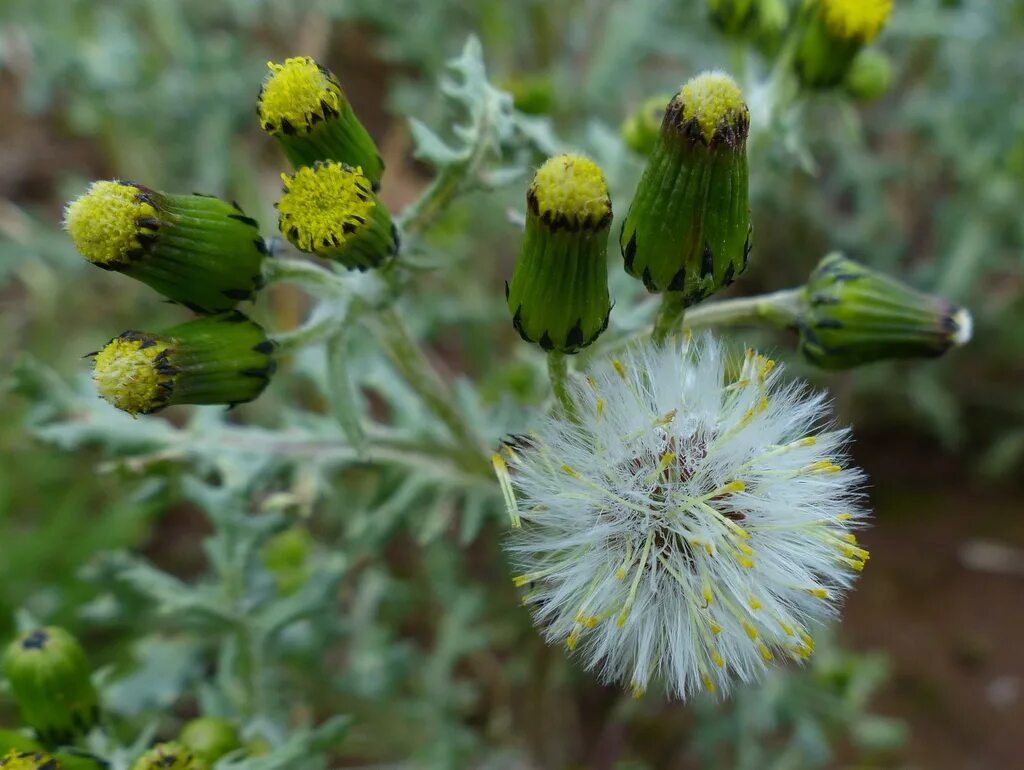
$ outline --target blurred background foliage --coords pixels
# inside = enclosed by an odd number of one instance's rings
[[[306,695],[300,710],[349,713],[355,725],[337,754],[351,764],[402,759],[437,767],[514,767],[528,755],[544,767],[748,767],[899,766],[906,756],[935,768],[1008,757],[1015,738],[979,729],[942,743],[951,708],[963,695],[989,704],[993,681],[1024,684],[1020,656],[998,656],[988,608],[967,635],[957,621],[908,611],[915,592],[989,591],[1019,599],[1019,585],[996,569],[995,586],[964,577],[957,550],[965,539],[982,536],[1024,544],[1019,516],[1024,440],[1024,107],[1018,88],[1024,77],[1024,1],[901,0],[878,45],[892,57],[896,80],[888,93],[869,105],[828,94],[801,105],[786,134],[757,147],[750,160],[756,245],[750,269],[730,295],[799,285],[824,252],[835,248],[970,307],[977,321],[973,343],[938,362],[885,363],[826,378],[795,359],[791,336],[760,331],[752,338],[834,393],[842,420],[855,424],[859,457],[876,479],[880,555],[888,542],[900,557],[880,565],[853,617],[872,628],[852,641],[913,658],[915,638],[950,637],[931,679],[901,668],[883,703],[911,725],[906,749],[901,722],[869,714],[869,697],[884,681],[885,664],[876,655],[829,650],[804,672],[780,675],[724,706],[707,701],[688,711],[650,699],[636,704],[598,686],[537,641],[504,576],[498,518],[390,471],[293,474],[281,511],[313,532],[321,556],[344,552],[349,570],[338,591],[348,616],[293,629],[280,652],[292,687]],[[718,66],[753,84],[770,67],[750,46],[717,33],[697,0],[430,0],[178,0],[0,0],[0,292],[0,359],[6,390],[0,405],[0,631],[11,632],[16,607],[84,631],[96,660],[136,672],[116,693],[126,713],[139,708],[139,692],[177,671],[157,705],[167,708],[205,679],[188,639],[157,635],[138,645],[139,623],[112,623],[104,608],[104,550],[133,549],[183,579],[202,574],[208,563],[197,545],[210,529],[175,469],[104,464],[99,448],[63,451],[61,434],[32,438],[22,425],[45,425],[70,380],[83,375],[81,356],[123,329],[157,325],[178,317],[142,288],[86,265],[59,229],[62,203],[93,178],[128,177],[160,189],[214,193],[235,199],[271,231],[282,160],[255,123],[253,103],[268,60],[310,54],[335,70],[389,163],[385,200],[397,208],[429,181],[429,168],[410,159],[412,141],[405,115],[443,126],[445,101],[435,83],[470,32],[481,38],[491,80],[512,93],[535,148],[583,148],[605,167],[620,216],[643,160],[622,145],[617,126],[650,95],[673,90],[696,71]],[[447,212],[419,257],[433,268],[404,307],[450,369],[478,380],[484,401],[511,391],[529,405],[546,387],[536,354],[518,343],[501,300],[501,284],[511,271],[524,182],[461,200]],[[326,408],[299,361],[297,372],[240,415],[269,425],[286,403]],[[275,288],[256,308],[274,329],[297,325],[307,307],[301,293]],[[638,291],[612,258],[613,291],[629,326]],[[312,640],[325,634],[345,639],[325,677]],[[888,646],[884,629],[907,610],[918,635]],[[991,731],[1022,714],[1017,696],[993,718]],[[935,560],[912,566],[918,542]],[[946,676],[946,656],[969,663]]]

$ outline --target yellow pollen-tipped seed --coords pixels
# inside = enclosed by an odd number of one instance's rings
[[[578,643],[580,637],[580,633],[578,630],[574,629],[567,638],[566,643],[567,648],[571,651],[574,651]]]
[[[513,585],[516,587],[521,587],[532,581],[529,575],[519,575],[513,577]]]
[[[707,691],[714,694],[717,690],[716,686],[714,682],[711,678],[709,674],[705,673],[702,676],[702,680],[705,687]]]
[[[808,592],[813,596],[820,599],[829,599],[829,594],[827,590],[823,588],[808,588]]]
[[[853,519],[852,514],[848,512],[838,514],[836,518],[841,521],[847,521]]]
[[[748,606],[753,610],[761,609],[763,606],[760,600],[755,596],[751,595],[748,599]]]
[[[706,142],[710,143],[723,123],[733,125],[749,123],[749,113],[740,88],[731,77],[722,72],[707,72],[694,77],[685,84],[674,99],[682,102],[682,116],[684,122],[696,121]]]
[[[162,391],[173,382],[173,376],[160,372],[157,359],[170,348],[167,343],[150,339],[122,335],[108,343],[95,357],[93,378],[100,395],[111,404],[133,416],[151,411],[160,404]]]
[[[737,562],[743,567],[749,569],[753,568],[755,566],[755,562],[750,558],[746,556],[737,556]]]
[[[617,359],[613,359],[611,363],[614,369],[617,373],[622,379],[626,379],[626,371],[625,367],[621,361]]]
[[[591,616],[586,619],[585,624],[588,629],[596,627],[601,621],[601,618],[598,616]]]
[[[758,649],[762,657],[766,662],[771,662],[774,658],[773,653],[767,645],[762,642],[758,644]]]
[[[713,594],[711,590],[710,586],[706,585],[703,588],[703,598],[706,606],[710,606],[713,602]]]
[[[574,478],[580,478],[580,474],[571,466],[567,464],[561,464],[561,470]]]
[[[369,180],[363,175],[360,168],[352,168],[338,162],[324,162],[311,167],[302,167],[292,175],[282,174],[285,191],[277,203],[280,230],[294,246],[305,252],[339,247],[370,222],[376,203]]]
[[[743,554],[747,556],[751,556],[754,554],[754,550],[750,546],[743,542],[737,542],[736,546]]]
[[[858,541],[856,535],[853,533],[844,533],[840,535],[841,539],[851,544],[857,544]]]
[[[265,130],[273,134],[285,133],[285,124],[299,131],[308,130],[318,120],[327,117],[326,113],[339,113],[344,103],[344,95],[336,81],[310,57],[294,57],[286,60],[283,64],[268,62],[267,66],[271,73],[265,82],[258,103],[259,119]]]
[[[815,642],[813,638],[803,630],[798,631],[798,635],[803,642],[809,650],[813,650],[815,646]]]
[[[742,492],[746,490],[746,484],[741,480],[735,480],[722,487],[723,494]]]
[[[156,211],[151,204],[140,198],[140,188],[117,181],[98,181],[91,184],[87,192],[69,203],[65,210],[64,226],[82,255],[95,264],[106,266],[127,262],[133,252],[141,248],[140,235],[148,231],[139,225],[140,220],[156,217]]]
[[[793,627],[784,621],[779,618],[779,624],[782,629],[787,636],[794,636],[794,631]]]
[[[596,413],[599,418],[603,415],[605,407],[605,399],[598,399],[596,402]]]
[[[809,436],[803,438],[799,440],[798,444],[801,446],[813,446],[817,444],[817,437],[813,436]]]
[[[711,652],[710,657],[713,662],[717,667],[722,668],[724,667],[724,661],[718,650],[712,649]]]
[[[713,621],[710,625],[710,629],[712,633],[716,635],[721,633],[722,627],[718,624]]]
[[[528,201],[536,205],[536,212],[544,221],[566,223],[573,227],[596,227],[611,218],[611,203],[604,175],[599,166],[589,159],[580,155],[562,154],[548,159],[536,172],[528,194]]]
[[[830,33],[836,37],[847,40],[858,40],[864,43],[869,43],[876,37],[890,16],[893,6],[893,0],[820,0],[823,20]]]
[[[758,639],[758,632],[756,628],[751,624],[747,621],[743,621],[742,626],[748,636],[752,641]]]

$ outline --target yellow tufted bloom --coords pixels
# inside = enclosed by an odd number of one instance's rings
[[[143,197],[141,188],[117,180],[93,182],[86,193],[70,202],[65,209],[64,226],[79,250],[89,261],[102,266],[109,266],[130,262],[142,248],[142,239],[156,231],[146,221],[156,216],[156,209]]]
[[[710,143],[720,131],[733,132],[749,124],[750,116],[739,87],[731,77],[721,72],[708,72],[697,76],[686,83],[675,98],[677,108],[681,107],[682,119],[684,123],[694,122],[698,125],[705,142]]]
[[[893,6],[893,0],[821,0],[821,9],[822,17],[828,29],[835,37],[845,39],[856,39],[865,44],[871,42],[878,34],[890,16]]]
[[[174,380],[172,368],[167,364],[168,342],[135,333],[127,333],[114,339],[98,352],[95,357],[93,378],[100,396],[116,407],[134,416],[140,413],[148,413],[158,408]]]
[[[361,168],[374,190],[378,189],[384,166],[374,141],[356,116],[337,78],[328,70],[309,57],[292,57],[281,63],[268,62],[269,74],[263,85],[258,99],[257,112],[261,127],[277,140],[283,151],[296,169],[322,161],[335,161]]]
[[[538,169],[528,192],[528,206],[546,222],[557,223],[573,229],[598,227],[611,217],[611,203],[603,172],[592,160],[579,155],[563,154],[549,159]]]
[[[43,752],[20,752],[12,750],[0,759],[0,770],[61,770],[61,764],[53,757]]]
[[[397,234],[387,210],[372,191],[370,182],[360,169],[335,162],[322,162],[310,167],[303,167],[291,175],[283,174],[284,193],[277,203],[280,231],[299,250],[323,257],[336,259],[349,268],[362,269],[378,266],[389,256],[397,252]]]

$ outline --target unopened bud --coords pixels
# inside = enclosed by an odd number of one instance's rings
[[[168,298],[199,312],[216,312],[233,308],[242,300],[250,299],[263,284],[262,265],[267,252],[257,224],[234,204],[210,196],[165,194],[135,183],[116,181],[96,181],[87,192],[69,203],[65,213],[64,225],[78,249],[88,261],[102,268],[123,273],[148,285]]]
[[[807,0],[801,13],[796,62],[796,71],[802,83],[809,88],[830,88],[841,84],[857,53],[877,36],[889,18],[894,0]]]
[[[91,668],[80,644],[70,633],[58,627],[44,627],[23,635],[8,647],[4,660],[4,670],[23,721],[32,728],[43,742],[53,745],[71,742],[76,737],[89,731],[98,720],[99,711],[97,695],[91,681]]]
[[[650,155],[620,233],[620,244],[627,273],[641,279],[650,292],[680,292],[690,306],[730,284],[745,269],[751,248],[751,236],[746,145],[750,116],[738,85],[725,74],[710,71],[687,82],[669,104],[655,145]]]
[[[811,275],[805,288],[804,307],[799,323],[801,335],[800,348],[805,357],[817,366],[827,369],[844,369],[884,359],[934,357],[969,341],[972,333],[972,319],[969,311],[939,297],[923,293],[836,252],[825,257]]]
[[[611,203],[603,172],[594,162],[582,156],[566,154],[550,158],[538,170],[528,190],[525,234],[511,282],[506,285],[506,298],[514,325],[524,340],[539,344],[544,350],[574,353],[592,343],[607,327],[611,304],[608,288],[607,263],[607,243],[612,214]]]
[[[360,168],[375,191],[379,187],[384,165],[374,142],[355,114],[335,75],[309,57],[293,57],[280,64],[271,62],[267,64],[271,73],[264,82],[259,96],[257,111],[262,128],[274,137],[296,169],[322,161],[334,161]]]
[[[262,327],[235,311],[199,318],[155,333],[127,331],[116,337],[95,354],[93,377],[100,395],[114,406],[132,415],[153,413],[173,404],[219,404],[232,405],[253,400],[263,391],[276,367],[273,355],[276,345],[267,338]]]

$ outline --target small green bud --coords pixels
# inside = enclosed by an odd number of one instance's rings
[[[543,73],[534,74],[515,74],[505,79],[502,83],[502,88],[512,96],[514,107],[521,112],[533,115],[542,115],[550,113],[555,104],[556,97],[554,85],[550,76]]]
[[[317,162],[311,167],[300,168],[292,175],[283,174],[284,193],[277,203],[280,232],[299,250],[325,258],[336,260],[350,269],[364,270],[377,267],[398,251],[398,234],[387,209],[378,199],[369,182],[360,169],[334,162]]]
[[[273,356],[275,345],[260,326],[235,310],[220,315],[198,318],[155,333],[127,331],[116,337],[95,354],[93,377],[100,395],[114,406],[132,415],[153,413],[173,404],[221,404],[232,405],[253,400],[264,390],[277,366]]]
[[[725,74],[713,72],[700,75],[686,83],[668,105],[659,135],[637,187],[636,192],[620,233],[620,245],[627,273],[642,280],[649,292],[681,292],[687,305],[696,303],[731,283],[745,269],[751,248],[751,233],[746,146],[750,117],[737,84]]]
[[[263,546],[260,553],[263,565],[275,578],[279,592],[284,595],[292,593],[305,583],[309,575],[309,559],[313,545],[313,539],[308,530],[303,527],[295,526],[278,533],[269,539]]]
[[[607,327],[611,307],[607,271],[607,243],[612,214],[611,203],[603,171],[592,161],[579,155],[564,154],[550,158],[538,170],[528,190],[525,235],[511,282],[506,284],[506,299],[515,327],[525,341],[538,343],[544,350],[574,353],[592,343]]]
[[[207,770],[207,764],[191,750],[179,742],[165,742],[157,745],[136,759],[130,770]]]
[[[799,21],[799,34],[796,56],[796,72],[802,83],[808,88],[830,88],[840,85],[858,52],[875,38],[887,22],[893,6],[893,0],[806,0]]]
[[[201,759],[211,765],[223,756],[241,747],[238,731],[229,720],[217,717],[201,717],[192,720],[184,726],[178,738],[178,742],[190,749]]]
[[[743,32],[752,21],[757,11],[757,0],[707,0],[707,5],[711,21],[724,33],[734,35]]]
[[[640,107],[622,123],[620,132],[624,142],[629,148],[642,155],[649,155],[657,142],[661,125],[666,111],[666,106],[672,98],[672,94],[660,94],[646,99]]]
[[[751,29],[751,35],[755,44],[761,52],[767,55],[774,55],[781,45],[785,31],[789,25],[790,17],[789,8],[785,0],[757,0],[754,18]]]
[[[308,57],[292,57],[281,64],[268,62],[270,73],[260,90],[257,111],[262,128],[276,139],[287,157],[296,169],[322,161],[334,161],[358,168],[368,178],[373,190],[379,189],[384,164],[373,140],[356,116],[335,75]]]
[[[256,222],[244,214],[236,205],[210,196],[165,194],[134,183],[115,181],[96,181],[87,192],[69,203],[65,212],[64,225],[78,249],[88,261],[104,269],[120,272],[139,280],[169,298],[199,312],[216,312],[233,308],[242,300],[251,299],[263,283],[262,266],[267,250]]]
[[[23,635],[8,647],[4,660],[4,670],[23,721],[35,730],[40,739],[47,744],[69,743],[77,736],[86,733],[96,724],[99,714],[97,695],[91,681],[91,670],[83,648],[72,635],[59,627],[44,627]]]
[[[61,764],[53,757],[43,752],[26,751],[22,752],[12,750],[0,759],[0,770],[65,770]]]
[[[844,369],[884,359],[940,356],[951,348],[968,342],[973,331],[970,312],[941,298],[923,293],[837,253],[825,257],[812,273],[804,291],[804,306],[799,323],[801,351],[808,360],[823,369]]]
[[[857,54],[846,74],[844,86],[847,92],[856,99],[870,101],[880,98],[889,90],[893,80],[893,69],[891,59],[883,52],[876,49],[866,49]]]

